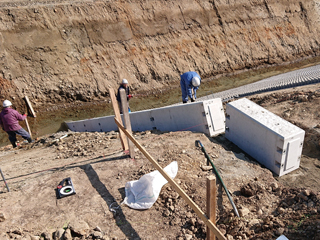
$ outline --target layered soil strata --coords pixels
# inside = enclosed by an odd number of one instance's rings
[[[192,0],[174,1],[147,0],[117,1],[39,1],[0,1],[0,77],[10,82],[12,87],[11,91],[1,91],[1,99],[28,95],[32,102],[41,104],[50,102],[54,103],[79,100],[90,101],[107,97],[109,87],[116,88],[119,81],[126,77],[135,91],[149,91],[179,84],[179,75],[186,71],[195,70],[204,78],[211,77],[217,74],[252,68],[263,65],[275,65],[305,57],[319,55],[320,24],[320,5],[318,0],[307,0],[302,2],[290,0],[220,1],[207,0],[199,1]]]

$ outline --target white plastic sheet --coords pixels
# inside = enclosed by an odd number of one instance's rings
[[[290,240],[284,235],[282,235],[275,240]]]
[[[126,196],[123,203],[134,209],[150,209],[157,199],[160,193],[161,189],[168,181],[163,177],[159,171],[154,171],[143,176],[138,180],[127,182],[125,186],[125,192]],[[173,180],[178,172],[178,165],[176,161],[174,161],[164,168],[164,170]]]

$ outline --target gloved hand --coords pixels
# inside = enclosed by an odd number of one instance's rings
[[[130,99],[133,97],[130,93],[128,96],[129,100]]]
[[[23,114],[24,117],[27,117],[27,114]]]

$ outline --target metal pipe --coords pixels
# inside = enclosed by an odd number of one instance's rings
[[[0,167],[0,172],[2,176],[4,182],[7,188],[8,192],[10,192],[10,190],[8,186],[4,176],[1,170],[1,169]]]
[[[216,175],[220,181],[226,193],[233,208],[238,218],[239,217],[240,217],[237,209],[233,201],[231,196],[230,196],[229,192],[226,187],[221,177],[218,172],[209,156],[206,151],[200,140],[195,141],[201,146],[202,150],[204,153],[207,159],[211,164],[216,174]]]

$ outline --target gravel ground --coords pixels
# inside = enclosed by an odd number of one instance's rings
[[[208,95],[204,97],[198,98],[197,97],[197,101],[201,101],[216,98],[221,98],[223,102],[233,99],[247,96],[255,94],[294,87],[310,84],[312,84],[320,82],[320,65],[316,65],[311,67],[305,68],[267,78],[263,80],[250,84],[220,92]]]

